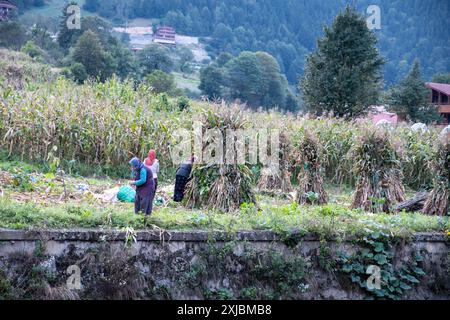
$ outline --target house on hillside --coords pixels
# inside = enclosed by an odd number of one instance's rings
[[[426,85],[431,90],[430,95],[430,103],[437,106],[439,112],[443,118],[443,124],[450,124],[450,84],[443,84],[439,83],[427,82]]]
[[[10,16],[11,16],[12,12],[18,10],[18,7],[8,0],[0,0],[0,22],[6,21],[9,20]]]
[[[176,33],[174,28],[166,26],[161,26],[163,27],[158,27],[156,32],[154,35],[153,42],[168,45],[176,45]]]

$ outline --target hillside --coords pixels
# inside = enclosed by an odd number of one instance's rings
[[[432,0],[428,1],[416,0],[367,0],[299,1],[271,0],[253,1],[221,0],[205,1],[201,0],[173,1],[154,0],[141,2],[131,2],[127,7],[122,0],[87,0],[84,8],[97,13],[103,17],[117,21],[136,18],[156,18],[176,28],[181,33],[193,36],[206,37],[212,36],[214,39],[207,44],[211,52],[229,51],[235,55],[244,50],[265,51],[276,57],[283,71],[292,83],[303,73],[305,55],[314,49],[316,40],[322,33],[323,24],[329,24],[334,16],[349,3],[356,5],[359,11],[365,14],[368,5],[378,5],[381,10],[381,30],[376,30],[379,40],[380,51],[388,59],[384,70],[386,83],[390,85],[403,77],[414,59],[419,58],[424,69],[424,75],[428,80],[434,73],[447,72],[450,67],[450,3],[445,0]]]
[[[0,48],[0,84],[6,87],[21,88],[27,83],[31,83],[31,84],[48,81],[55,79],[59,72],[58,68],[53,68],[48,65],[37,62],[24,53],[16,52]]]

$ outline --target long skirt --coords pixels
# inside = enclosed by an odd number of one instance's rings
[[[189,179],[183,176],[177,175],[176,177],[174,195],[174,201],[176,202],[180,202],[183,200],[185,188],[187,183],[189,180]]]
[[[135,213],[137,214],[142,211],[146,215],[151,215],[153,206],[153,203],[155,192],[153,192],[150,194],[143,195],[136,193],[135,200]]]

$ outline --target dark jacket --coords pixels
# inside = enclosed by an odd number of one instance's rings
[[[151,169],[141,164],[140,168],[134,171],[135,176],[134,179],[135,181],[139,181],[143,184],[136,184],[136,194],[138,194],[141,196],[148,196],[154,193],[155,187],[155,183],[153,177],[153,175]],[[145,177],[145,182],[141,179]]]
[[[177,169],[176,174],[177,176],[181,176],[187,178],[189,178],[192,168],[192,164],[189,162],[182,162]]]

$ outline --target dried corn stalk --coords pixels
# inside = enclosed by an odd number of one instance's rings
[[[315,136],[308,132],[305,132],[304,136],[300,144],[300,154],[298,163],[300,167],[300,172],[298,177],[299,185],[297,192],[297,202],[300,204],[326,204],[328,201],[328,196],[324,188],[323,170],[321,157],[322,155],[322,149],[319,142]]]
[[[233,164],[229,164],[225,161],[221,164],[195,164],[192,171],[192,180],[187,184],[186,195],[186,205],[189,207],[198,207],[229,212],[237,210],[244,202],[249,203],[256,203],[255,198],[252,188],[252,172],[248,166],[244,164],[237,164],[237,158],[235,155]],[[246,128],[247,122],[244,113],[239,106],[228,106],[223,104],[213,106],[204,114],[202,120],[203,130],[214,129],[219,129],[224,139],[225,144],[227,129],[234,131]],[[210,146],[206,142],[202,147],[204,152]],[[235,148],[232,152],[236,153]],[[226,147],[224,144],[224,151]]]
[[[282,132],[279,136],[280,140],[279,157],[278,155],[279,167],[269,166],[262,169],[259,181],[258,182],[258,187],[259,191],[272,193],[276,190],[280,190],[283,192],[291,192],[292,190],[291,178],[292,164],[290,159],[293,151],[292,146],[286,133]]]
[[[352,208],[361,208],[370,212],[391,212],[396,201],[401,202],[405,200],[404,191],[404,187],[402,183],[403,176],[395,147],[391,141],[387,131],[372,129],[368,129],[361,137],[357,143],[351,155],[355,163],[355,172],[358,178],[357,184],[352,203]]]
[[[434,183],[434,187],[425,203],[423,211],[425,214],[432,215],[437,215],[444,216],[448,214],[450,209],[450,139],[446,136],[444,136],[436,143],[435,158],[431,164],[435,174]]]

